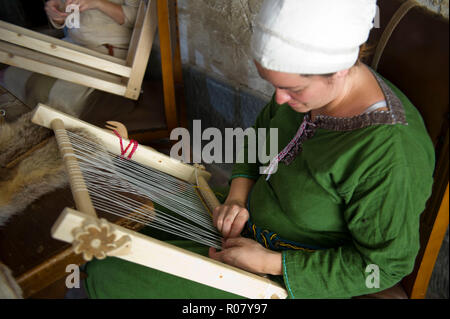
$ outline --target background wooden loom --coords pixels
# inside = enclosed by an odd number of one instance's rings
[[[125,240],[122,245],[118,245],[110,256],[114,256],[149,267],[249,298],[264,298],[281,299],[287,297],[287,292],[282,286],[268,279],[190,252],[157,240],[149,238],[130,230],[107,223],[118,240]],[[134,161],[196,185],[210,210],[220,204],[206,182],[211,175],[205,171],[178,161],[144,146],[139,146],[133,157]],[[34,123],[54,130],[61,150],[65,155],[74,152],[67,149],[65,129],[82,128],[101,140],[104,147],[114,154],[121,155],[121,149],[116,137],[111,133],[40,104],[36,109],[32,119]],[[74,242],[77,230],[81,232],[88,231],[87,227],[95,227],[99,222],[87,191],[75,191],[76,187],[71,179],[82,178],[82,174],[78,168],[78,172],[70,173],[71,186],[78,211],[66,208],[52,229],[52,236],[56,239],[68,242]],[[76,159],[72,156],[63,156],[67,167],[76,165]],[[85,228],[84,223],[90,225]]]
[[[125,117],[133,138],[141,143],[151,143],[156,139],[168,138],[172,129],[180,126],[187,127],[184,103],[184,91],[178,29],[178,12],[176,0],[142,0],[138,12],[126,60],[116,58],[37,32],[0,20],[0,62],[14,66],[97,89],[101,92],[111,93],[113,96],[94,94],[89,104],[98,104],[97,111],[88,109],[82,116],[99,123],[105,121],[102,114],[109,103],[124,103],[129,108],[134,104],[138,109],[138,115],[131,116],[123,112],[116,116]],[[150,81],[143,82],[157,27],[159,32],[159,47],[161,55],[161,84]],[[120,102],[119,97],[130,100]],[[35,104],[28,106],[34,108]],[[106,120],[114,120],[110,117]]]
[[[141,1],[126,60],[121,59],[102,54],[92,50],[5,22],[0,21],[0,62],[82,85],[90,87],[136,100],[139,96],[144,75],[153,42],[157,24],[156,0],[150,0],[148,7]]]

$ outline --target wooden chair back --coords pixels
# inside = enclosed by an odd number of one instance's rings
[[[435,147],[436,155],[436,164],[432,194],[421,217],[420,234],[420,250],[416,259],[414,271],[401,282],[409,298],[425,298],[427,289],[440,248],[448,226],[449,218],[449,199],[448,195],[449,173],[449,30],[448,19],[436,14],[421,6],[415,1],[394,0],[378,0],[380,28],[374,29],[369,37],[369,44],[377,49],[373,55],[368,58],[366,62],[397,86],[411,101],[420,111]]]

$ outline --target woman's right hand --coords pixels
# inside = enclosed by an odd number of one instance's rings
[[[249,218],[249,213],[244,204],[238,201],[227,200],[224,204],[215,208],[213,212],[213,223],[216,228],[221,232],[224,238],[231,238],[238,237],[242,231],[246,223]]]
[[[59,24],[63,24],[65,20],[68,15],[69,14],[61,11],[60,10],[64,7],[63,5],[61,1],[62,0],[48,0],[45,5],[45,9],[47,16],[55,22]]]

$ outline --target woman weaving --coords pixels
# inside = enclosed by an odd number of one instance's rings
[[[255,128],[278,128],[280,154],[272,162],[265,174],[260,174],[259,167],[269,163],[245,163],[235,165],[231,179],[231,187],[224,203],[214,211],[214,224],[225,238],[222,251],[209,248],[209,257],[255,273],[271,275],[284,284],[291,298],[346,298],[380,292],[394,286],[412,271],[419,246],[419,217],[431,192],[434,163],[434,149],[418,111],[397,88],[358,60],[358,52],[368,37],[376,11],[376,0],[313,0],[269,0],[264,2],[255,26],[252,42],[252,49],[259,74],[275,87],[275,95],[256,119]],[[90,297],[187,298],[233,297],[226,293],[114,258],[90,262],[87,266],[86,288]],[[366,286],[367,265],[376,265],[379,269],[379,287]],[[187,242],[177,242],[183,247],[206,254],[207,250]]]

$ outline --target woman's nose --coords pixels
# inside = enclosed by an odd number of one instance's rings
[[[284,90],[282,89],[276,89],[276,96],[275,94],[276,103],[282,105],[280,104],[284,104],[290,101],[291,99],[290,95]]]

